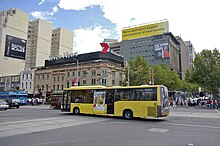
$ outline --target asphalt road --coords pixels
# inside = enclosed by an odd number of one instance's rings
[[[184,108],[170,108],[170,114],[167,118],[153,119],[142,119],[126,120],[122,118],[109,117],[85,115],[74,116],[68,113],[63,113],[58,110],[51,109],[47,106],[36,107],[26,106],[19,109],[10,109],[6,111],[0,111],[0,146],[89,146],[140,146],[199,146],[220,146],[220,114],[218,110],[199,109],[191,108],[186,109]]]

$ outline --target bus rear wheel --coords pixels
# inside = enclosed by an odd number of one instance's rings
[[[73,110],[73,113],[74,115],[78,115],[80,112],[79,108],[77,107],[76,106]]]
[[[130,110],[125,110],[123,113],[124,118],[127,119],[132,119],[133,117],[133,112]]]

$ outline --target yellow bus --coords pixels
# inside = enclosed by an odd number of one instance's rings
[[[169,109],[168,90],[165,86],[161,85],[143,85],[139,86],[115,86],[111,87],[99,86],[75,86],[68,88],[64,89],[63,94],[61,107],[61,111],[66,112],[70,112],[74,114],[81,114],[79,113],[86,114],[104,115],[115,116],[122,116],[127,119],[131,119],[134,117],[146,118],[153,117],[163,117],[169,115]]]

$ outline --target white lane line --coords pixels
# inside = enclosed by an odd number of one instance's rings
[[[192,127],[201,128],[209,128],[216,129],[220,129],[220,127],[214,126],[200,125],[184,124],[170,123],[163,123],[167,125],[180,126]]]
[[[147,130],[153,132],[165,133],[169,131],[171,129],[167,129],[157,128],[152,128]]]

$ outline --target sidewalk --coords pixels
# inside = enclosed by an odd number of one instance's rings
[[[48,104],[44,105],[40,105],[36,106],[30,105],[25,105],[19,107],[21,108],[46,108],[50,109],[50,105],[46,105]]]
[[[169,116],[184,117],[189,117],[204,118],[215,118],[220,119],[220,113],[218,109],[198,109],[193,107],[185,108],[175,107],[171,107],[170,109],[170,113]]]

